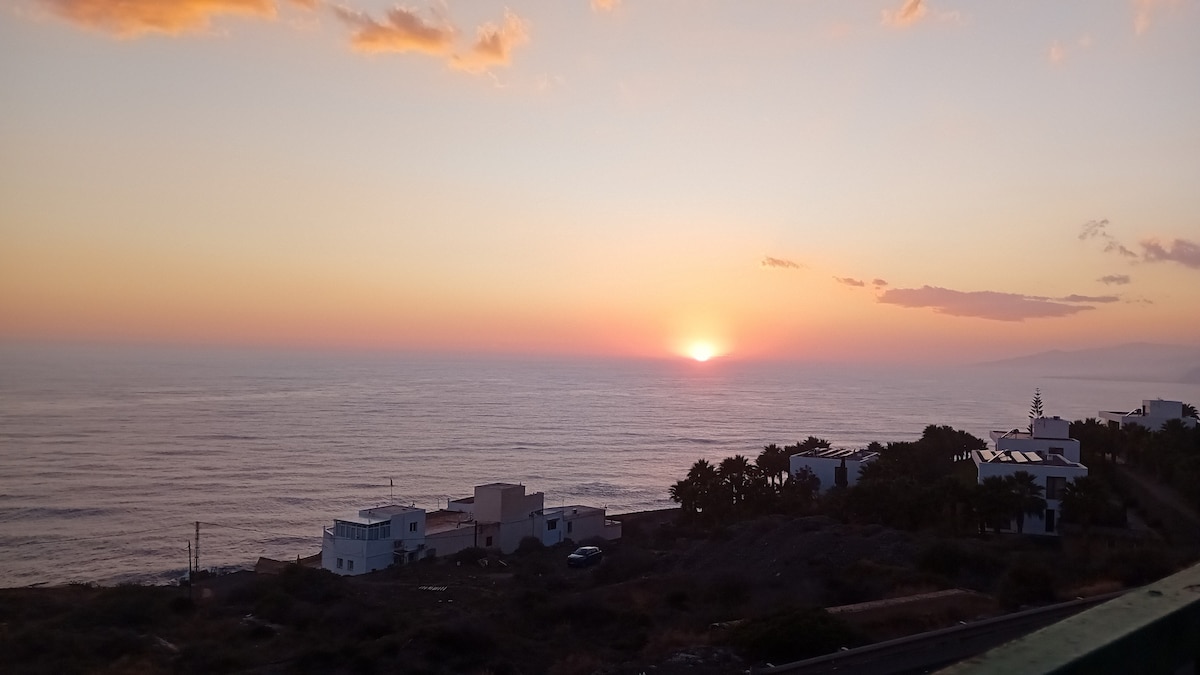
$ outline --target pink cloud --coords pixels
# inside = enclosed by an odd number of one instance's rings
[[[1077,304],[1071,299],[1083,296],[1072,296],[1056,299],[993,291],[960,291],[938,287],[924,286],[916,289],[889,289],[879,296],[878,302],[911,308],[929,308],[939,314],[1003,321],[1023,321],[1027,319],[1063,317],[1094,309],[1090,305]]]
[[[1186,240],[1176,238],[1169,245],[1165,247],[1156,240],[1152,239],[1140,242],[1143,252],[1143,260],[1147,262],[1175,262],[1193,269],[1200,269],[1200,244]]]
[[[883,10],[882,15],[882,24],[900,27],[911,25],[922,19],[929,12],[923,0],[904,0],[903,5],[897,10]]]

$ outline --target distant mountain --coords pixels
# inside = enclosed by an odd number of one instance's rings
[[[1200,384],[1200,346],[1141,343],[1130,343],[1116,346],[1069,351],[1055,350],[1012,358],[975,364],[984,367],[1001,367],[1037,370],[1048,376]]]

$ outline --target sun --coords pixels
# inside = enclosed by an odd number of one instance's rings
[[[706,343],[694,343],[689,349],[689,356],[696,361],[701,362],[708,361],[716,355],[714,347],[710,344]]]

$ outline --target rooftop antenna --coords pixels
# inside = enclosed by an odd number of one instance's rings
[[[389,478],[389,488],[390,486],[389,495],[389,504],[394,503],[394,479]]]

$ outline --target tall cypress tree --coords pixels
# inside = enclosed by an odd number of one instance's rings
[[[1032,434],[1033,432],[1033,420],[1043,418],[1043,405],[1040,392],[1040,388],[1035,388],[1035,393],[1032,399],[1029,414],[1030,424],[1029,422],[1028,431]]]

